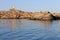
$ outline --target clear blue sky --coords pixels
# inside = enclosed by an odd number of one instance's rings
[[[25,11],[47,11],[56,12],[60,12],[60,0],[0,0],[0,10],[8,9],[14,6],[19,9]]]

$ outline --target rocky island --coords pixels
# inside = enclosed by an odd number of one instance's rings
[[[55,13],[45,12],[26,12],[19,10],[18,10],[14,8],[7,10],[2,11],[4,10],[0,11],[0,19],[26,19],[39,20],[56,20],[60,19],[60,14],[59,13]]]

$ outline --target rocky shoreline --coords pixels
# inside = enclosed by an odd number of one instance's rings
[[[45,12],[26,12],[19,10],[15,10],[17,9],[13,8],[9,10],[0,11],[0,19],[25,19],[38,20],[59,20],[60,18],[60,14],[59,13],[55,13]]]

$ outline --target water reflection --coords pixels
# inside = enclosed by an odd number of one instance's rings
[[[12,32],[15,31],[17,23],[17,19],[13,19],[12,21],[10,18],[9,23],[11,26],[11,30]]]
[[[46,30],[52,27],[53,20],[52,22],[52,20],[48,21],[41,21],[35,20],[37,21],[33,21],[37,23],[38,26],[39,24],[39,27],[42,27],[46,29]]]
[[[52,22],[54,21],[50,20],[52,21],[41,21],[45,28],[48,29],[51,27],[52,27]]]
[[[34,20],[20,19],[0,19],[0,40],[60,40],[60,20],[54,21],[42,21]]]
[[[24,19],[3,19],[1,20],[0,18],[0,23],[1,25],[2,23],[3,27],[8,25],[9,26],[10,26],[11,31],[10,29],[11,32],[16,31],[16,27],[20,26],[18,27],[22,28],[25,27],[23,28],[28,27],[25,29],[30,29],[28,28],[32,29],[36,29],[33,27],[39,27],[37,28],[41,27],[42,29],[42,27],[46,29],[47,31],[51,26],[52,28],[52,22],[54,21],[43,21],[33,20],[35,21]],[[2,20],[3,20],[3,21],[2,22]],[[3,24],[4,24],[5,25],[3,25]]]

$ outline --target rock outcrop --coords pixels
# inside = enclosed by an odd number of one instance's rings
[[[60,13],[53,13],[52,15],[54,16],[56,20],[59,20],[60,18]]]
[[[39,12],[34,12],[36,13],[32,13],[31,18],[31,19],[35,19],[38,20],[36,19],[41,20],[52,20],[53,19],[53,15],[47,12],[41,12],[43,13]]]
[[[55,13],[51,14],[50,12],[26,12],[19,10],[17,10],[14,8],[11,9],[6,11],[0,11],[0,18],[2,19],[6,18],[4,19],[22,19],[20,18],[24,19],[28,19],[39,20],[53,20],[60,19],[60,14]]]

